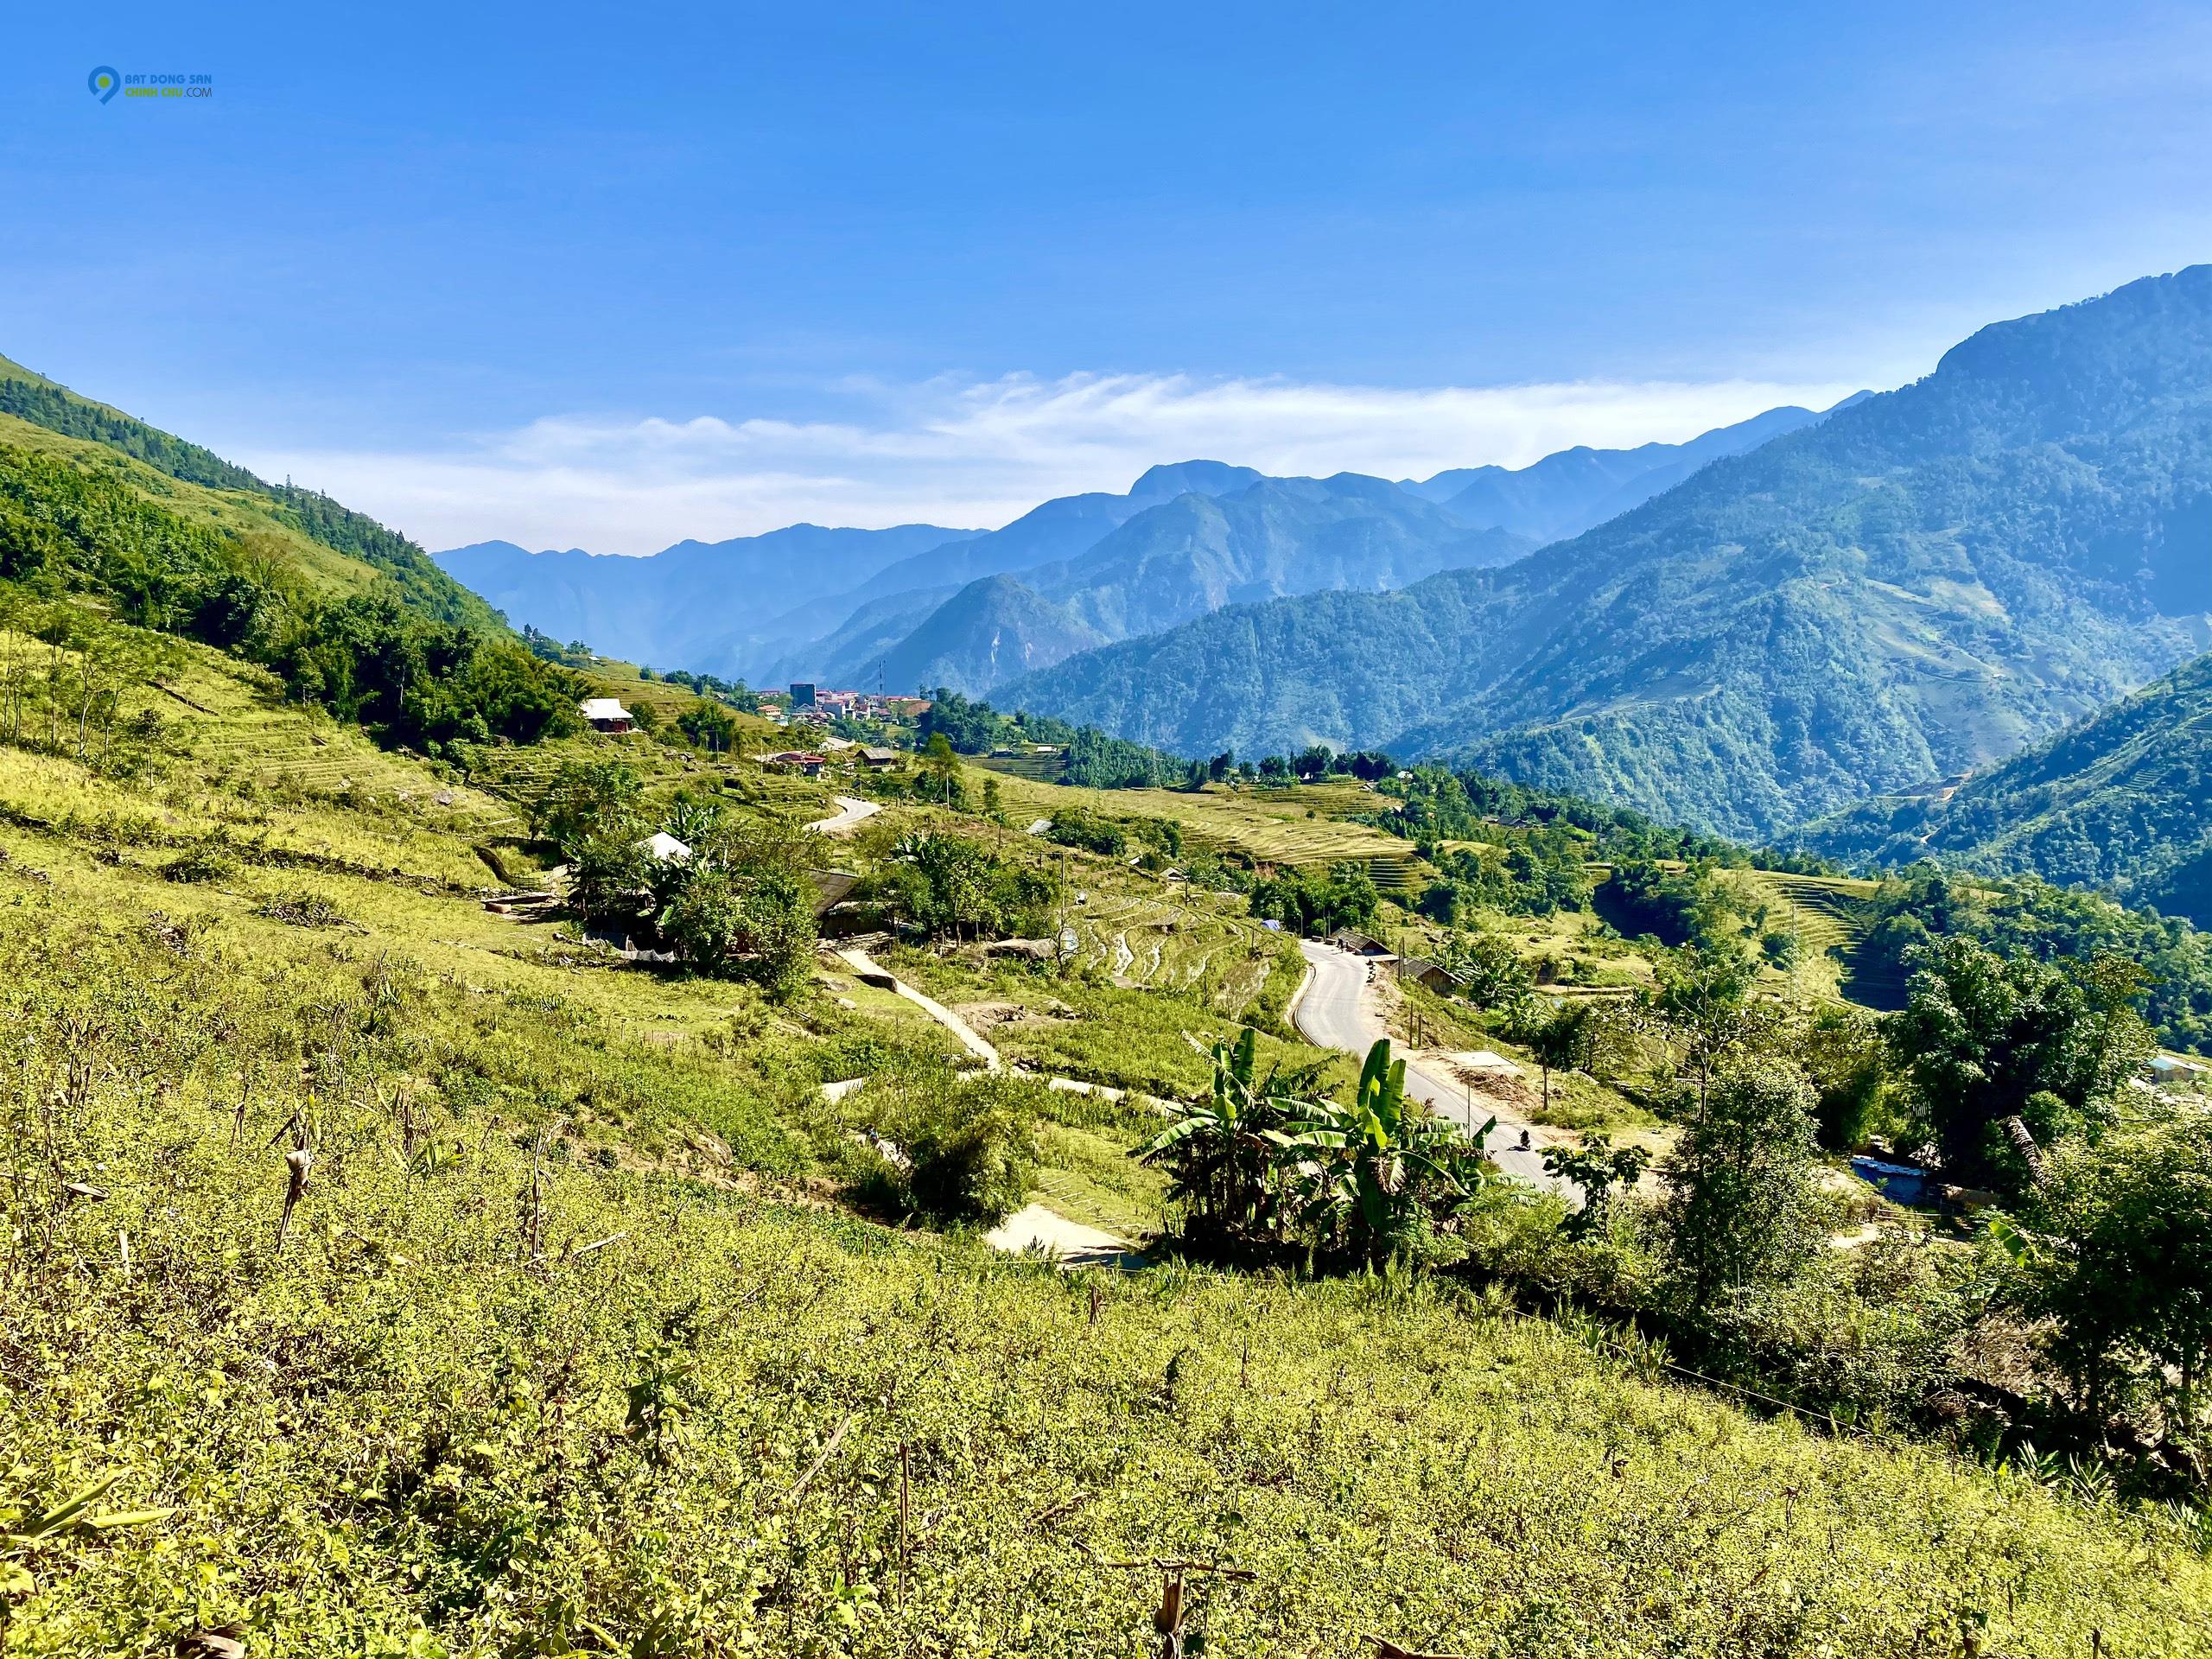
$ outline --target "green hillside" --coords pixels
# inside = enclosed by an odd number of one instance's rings
[[[2195,267],[2062,310],[1992,326],[1952,350],[1924,381],[1862,401],[1742,456],[1720,460],[1637,510],[1498,571],[1451,571],[1393,594],[1328,594],[1228,610],[1160,635],[1089,652],[1001,690],[1000,699],[1187,754],[1298,749],[1311,741],[1464,759],[1519,779],[1641,807],[1658,816],[1758,841],[1876,791],[1990,765],[2167,671],[2197,648],[2212,593],[2212,267]]]
[[[731,980],[626,966],[552,917],[501,912],[483,849],[509,846],[536,880],[526,820],[553,775],[509,760],[628,766],[657,806],[713,797],[747,822],[821,814],[831,787],[658,738],[570,737],[461,771],[397,756],[283,696],[264,670],[175,644],[156,678],[130,681],[105,749],[42,747],[43,677],[16,739],[0,730],[0,993],[14,1033],[1,1242],[0,1631],[12,1653],[143,1652],[242,1641],[248,1654],[1150,1652],[1163,1560],[1192,1560],[1189,1630],[1216,1651],[1358,1653],[1379,1634],[1418,1651],[1820,1655],[1959,1649],[2042,1656],[2190,1650],[2212,1588],[2194,1507],[2125,1502],[2098,1480],[2014,1458],[2001,1470],[1891,1423],[1840,1429],[1696,1384],[1675,1352],[1588,1317],[1530,1318],[1501,1280],[1393,1271],[1324,1280],[1179,1266],[1072,1276],[986,1249],[971,1233],[879,1220],[852,1129],[897,1103],[957,1095],[941,1029],[826,956],[785,1001]],[[964,948],[885,953],[1039,1068],[1203,1096],[1206,1063],[1184,1040],[1279,1020],[1292,970],[1232,893],[1175,892],[1115,859],[1034,847],[1077,872],[1087,962],[1096,934],[1125,973],[991,966]],[[1037,1117],[1036,1196],[1125,1230],[1162,1218],[1160,1182],[1125,1156],[1155,1116],[1015,1081],[1004,1097]],[[1264,808],[1213,794],[1188,803],[1225,836],[1344,836],[1359,791],[1337,783]],[[1026,858],[1029,839],[899,792],[884,789],[886,827],[842,855],[867,872],[923,834],[967,834]],[[1556,1212],[1499,1210],[1497,1263],[1538,1247]],[[1836,1289],[1827,1316],[1857,1323],[1830,1359],[1882,1337],[1866,1301]],[[1869,1285],[1891,1306],[1921,1296],[1871,1262]],[[818,1086],[857,1075],[869,1084],[834,1108]],[[1268,1037],[1268,1063],[1320,1057]]]
[[[2200,927],[2212,927],[2212,658],[2204,656],[2043,745],[1973,779],[1942,799],[1877,799],[1802,832],[1799,843],[1847,861],[1896,865],[1927,857],[1954,868],[2005,872],[2032,871],[2052,881],[2106,888],[2128,903],[2190,918]]]
[[[501,626],[495,612],[440,569],[419,545],[313,491],[270,484],[200,446],[158,430],[114,408],[92,401],[0,357],[0,415],[134,459],[155,474],[197,488],[181,497],[133,471],[119,474],[134,489],[199,516],[229,510],[229,529],[267,531],[296,545],[303,538],[390,577],[410,605],[440,621],[489,629]],[[10,428],[0,429],[0,441],[13,447],[22,441]],[[82,463],[86,453],[79,449],[72,458]]]
[[[1732,1655],[2182,1653],[2204,1645],[2212,1568],[2205,1368],[2212,1274],[2188,1195],[2212,1184],[2212,1139],[2195,1101],[2133,1088],[2152,1038],[2212,1043],[2212,963],[2201,934],[2031,881],[1798,878],[1628,810],[1364,753],[1184,768],[1122,741],[942,696],[881,765],[848,743],[812,778],[776,758],[797,734],[686,685],[454,620],[183,451],[150,458],[0,416],[0,1649],[29,1654],[574,1656],[1253,1653]],[[1967,1198],[1909,1211],[1856,1179],[1851,1153],[1930,1144]],[[1886,1024],[1837,1001],[1833,952],[1914,969],[1910,1004]],[[1446,968],[1423,983],[1312,944],[1347,925]],[[1060,782],[962,761],[1046,746]],[[582,691],[619,695],[634,729],[582,730]]]
[[[0,623],[58,649],[107,635],[100,625],[110,620],[215,646],[276,672],[294,701],[317,704],[383,739],[436,754],[462,742],[531,741],[573,726],[583,677],[533,656],[481,601],[457,586],[404,538],[316,494],[265,485],[205,450],[0,362]],[[111,687],[105,671],[86,675],[84,721]]]

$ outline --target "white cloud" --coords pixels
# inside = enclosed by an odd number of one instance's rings
[[[870,527],[915,521],[988,528],[1006,522],[1046,498],[1087,490],[1123,490],[1149,465],[1201,457],[1247,464],[1277,475],[1363,472],[1396,479],[1488,462],[1517,467],[1575,443],[1605,448],[1681,440],[1784,403],[1823,407],[1854,387],[1734,380],[1708,383],[1593,383],[1403,389],[1155,375],[1077,376],[859,389],[850,394],[861,412],[842,420],[552,417],[429,453],[281,450],[244,457],[264,476],[292,476],[400,528],[433,549],[499,537],[532,547],[581,545],[599,552],[646,553],[688,536],[713,540],[802,521]]]

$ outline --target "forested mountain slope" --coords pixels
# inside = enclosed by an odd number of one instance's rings
[[[404,537],[315,493],[269,486],[214,454],[0,362],[0,636],[36,638],[50,657],[79,652],[77,728],[81,736],[114,712],[118,679],[145,653],[111,624],[199,641],[274,671],[289,702],[316,704],[389,741],[430,753],[495,738],[526,742],[574,725],[583,681],[526,651],[479,597],[464,590]],[[9,647],[8,675],[21,667]]]
[[[1500,571],[1452,570],[1393,594],[1329,594],[1223,612],[1163,635],[1089,653],[1002,690],[1000,698],[1187,753],[1332,744],[1460,757],[1523,780],[1612,799],[1738,836],[1764,837],[1866,795],[1988,765],[2167,670],[2212,638],[2212,268],[2197,267],[2057,311],[1992,326],[1951,351],[1930,377],[1704,470],[1639,509]]]
[[[895,652],[890,678],[931,660],[941,664],[941,683],[971,695],[1100,643],[1161,630],[1231,604],[1325,589],[1387,590],[1446,568],[1501,564],[1529,550],[1528,540],[1503,531],[1469,531],[1444,511],[1382,480],[1343,474],[1329,479],[1264,479],[1235,493],[1215,496],[1190,493],[1131,518],[1078,557],[1035,567],[1019,579],[1003,575],[979,582],[920,623]],[[883,661],[823,651],[822,676],[837,683],[876,683]],[[988,593],[990,650],[980,648],[978,594]],[[864,611],[843,631],[865,636]]]
[[[842,678],[865,688],[926,693],[940,686],[963,691],[983,689],[1101,643],[1103,636],[1010,575],[981,577],[949,599],[908,636]]]
[[[1921,857],[1979,871],[2032,871],[2050,880],[2109,888],[2126,900],[2212,927],[2212,656],[2199,658],[2058,737],[1968,781],[1945,801],[1924,798],[1871,801],[1804,833],[1800,842],[1832,856],[1864,862],[1902,863]]]
[[[499,619],[481,599],[442,571],[422,549],[404,537],[312,490],[270,484],[195,443],[175,437],[108,405],[88,399],[4,358],[0,358],[0,415],[77,442],[60,448],[15,428],[1,435],[11,448],[67,455],[69,466],[107,474],[146,501],[182,506],[196,518],[236,534],[249,530],[266,534],[308,563],[333,569],[330,561],[300,546],[305,541],[342,556],[347,563],[387,575],[412,606],[442,622],[497,628]],[[137,466],[125,465],[111,457],[127,457]],[[180,492],[162,480],[188,487]]]
[[[1382,480],[1345,473],[1329,479],[1265,479],[1238,493],[1211,497],[1188,494],[1134,518],[1078,558],[1032,572],[1029,583],[1110,639],[1154,632],[1225,606],[1325,589],[1382,589],[1401,587],[1441,569],[1504,564],[1533,549],[1528,538],[1498,529],[1468,531],[1449,513]]]

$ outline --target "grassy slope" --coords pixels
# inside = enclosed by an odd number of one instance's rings
[[[474,839],[499,832],[505,805],[276,709],[253,672],[197,652],[163,702],[169,775],[148,788],[96,781],[69,763],[0,749],[0,997],[14,1040],[0,1097],[15,1244],[0,1249],[0,1505],[37,1504],[119,1469],[112,1504],[172,1513],[20,1555],[6,1637],[18,1653],[149,1651],[190,1628],[243,1620],[256,1653],[500,1652],[1138,1653],[1157,1582],[1106,1563],[1160,1553],[1234,1560],[1256,1577],[1199,1591],[1209,1639],[1224,1653],[1351,1653],[1367,1630],[1450,1652],[1945,1653],[1970,1625],[1992,1653],[2076,1655],[2099,1627],[2111,1652],[2181,1652],[2202,1641],[2212,1571],[2159,1522],[2088,1507],[1910,1446],[1824,1441],[1657,1382],[1539,1323],[1498,1317],[1441,1287],[1306,1287],[1163,1271],[1097,1287],[821,1210],[817,1176],[839,1135],[808,1107],[817,1081],[941,1056],[940,1036],[886,999],[815,997],[777,1014],[738,988],[594,967],[553,934],[483,912]],[[1113,1162],[1123,1129],[1104,1109],[1054,1124],[1068,1193],[1124,1214],[1147,1201]],[[1081,980],[1058,995],[1141,1055],[1144,1001],[1204,1029],[1192,1001]],[[271,1142],[300,1112],[316,1127],[316,1160],[284,1252],[274,1250],[284,1172]],[[354,927],[303,930],[256,913],[265,899],[305,889],[327,898]],[[229,873],[183,885],[159,868],[219,830],[237,850]],[[1082,875],[1101,902],[1140,899],[1148,879],[1096,861]],[[821,788],[787,781],[762,805],[798,813]],[[898,1545],[899,1446],[910,1477],[905,1573]],[[310,752],[346,767],[337,779],[289,770]],[[105,1201],[70,1203],[65,1179],[99,1185]],[[1225,917],[1192,928],[1231,948]],[[700,779],[668,756],[657,783]]]
[[[0,397],[9,406],[0,416],[0,445],[58,454],[79,467],[106,473],[158,505],[231,537],[251,536],[264,553],[298,565],[312,587],[325,593],[357,592],[381,575],[393,582],[411,604],[427,613],[488,632],[505,632],[502,619],[486,602],[445,575],[417,545],[383,526],[311,491],[268,484],[241,467],[0,357]]]
[[[1044,781],[995,766],[1010,814],[1022,808],[1046,817],[1070,804],[1116,816],[1139,815],[1175,819],[1202,844],[1245,854],[1256,860],[1319,870],[1337,861],[1362,861],[1386,893],[1416,891],[1419,861],[1408,842],[1373,826],[1345,821],[1356,814],[1374,812],[1390,804],[1364,785],[1344,779],[1270,790],[1211,786],[1198,793],[1157,789],[1096,791]]]
[[[0,413],[0,448],[54,456],[85,471],[106,476],[182,519],[230,537],[256,537],[265,550],[296,567],[315,591],[333,597],[369,588],[379,576],[372,566],[316,542],[267,511],[263,499],[245,492],[217,490],[175,479],[138,460],[97,442],[65,436],[12,416]]]

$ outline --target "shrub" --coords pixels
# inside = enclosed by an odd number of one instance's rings
[[[987,1077],[952,1090],[906,1144],[912,1165],[906,1181],[912,1210],[940,1225],[995,1225],[1023,1205],[1035,1173],[1037,1156],[1032,1085]]]
[[[358,928],[323,896],[307,890],[273,896],[255,909],[256,915],[290,925],[314,929]]]
[[[200,842],[161,867],[161,874],[165,880],[183,884],[209,883],[228,880],[237,870],[237,860],[229,847],[219,838],[212,838]]]

